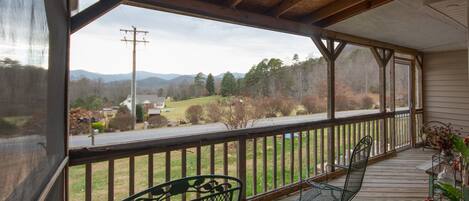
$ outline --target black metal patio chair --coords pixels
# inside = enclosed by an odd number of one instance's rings
[[[123,200],[126,201],[159,201],[166,200],[172,197],[179,197],[183,196],[187,198],[187,200],[200,201],[240,201],[241,199],[242,184],[240,180],[236,178],[222,175],[203,175],[199,176],[188,177],[164,183],[135,194]]]
[[[367,166],[373,139],[372,141],[372,136],[364,136],[358,143],[355,147],[351,156],[350,161],[348,167],[339,165],[332,165],[335,167],[346,169],[347,171],[346,179],[343,188],[335,186],[325,183],[317,183],[312,180],[314,179],[307,179],[305,182],[309,185],[309,189],[303,192],[302,187],[300,190],[300,201],[347,201],[352,200],[361,188]]]
[[[451,125],[444,123],[440,121],[430,121],[425,123],[424,123],[420,129],[420,131],[418,134],[421,141],[422,149],[425,150],[425,148],[430,149],[434,149],[434,150],[438,149],[437,141],[433,141],[438,139],[436,135],[441,135],[440,129],[451,129]]]

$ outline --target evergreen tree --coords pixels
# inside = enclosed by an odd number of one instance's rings
[[[198,97],[199,97],[205,94],[204,88],[205,82],[205,76],[204,74],[200,72],[195,76],[194,81],[193,87],[194,91],[193,91],[195,96]]]
[[[206,85],[205,87],[209,95],[211,96],[215,94],[215,81],[213,75],[210,73],[207,78],[206,81]]]
[[[237,87],[237,83],[236,79],[233,74],[228,71],[228,72],[224,74],[221,84],[221,95],[225,97],[227,96],[231,96],[235,94]]]

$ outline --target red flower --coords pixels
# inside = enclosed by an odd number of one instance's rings
[[[469,136],[466,136],[464,139],[464,143],[467,145],[465,146],[469,145]]]

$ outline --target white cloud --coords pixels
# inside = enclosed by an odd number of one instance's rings
[[[151,32],[145,38],[151,42],[146,45],[138,44],[137,61],[138,70],[142,70],[160,73],[169,73],[192,74],[199,72],[219,74],[226,71],[239,72],[245,72],[253,65],[265,58],[278,58],[289,61],[296,52],[303,59],[313,55],[318,56],[319,52],[309,38],[230,24],[132,7],[126,6],[121,6],[71,36],[71,69],[83,69],[96,72],[107,73],[122,73],[129,72],[131,68],[131,44],[126,44],[120,41],[123,36],[119,29],[134,26]]]

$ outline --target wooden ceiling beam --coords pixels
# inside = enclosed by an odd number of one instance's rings
[[[358,45],[367,46],[375,46],[389,49],[393,49],[399,52],[411,54],[413,55],[419,53],[414,49],[388,43],[362,37],[346,34],[324,29],[316,26],[299,22],[270,16],[251,12],[233,9],[223,5],[219,5],[208,3],[202,1],[186,0],[126,0],[123,4],[145,8],[174,13],[225,22],[252,27],[310,37],[314,35],[317,35],[321,37],[339,40]]]
[[[289,10],[294,7],[301,2],[305,0],[283,0],[281,3],[274,7],[275,8],[270,9],[269,14],[270,15],[277,17],[279,17],[283,14],[287,12]]]
[[[364,12],[375,8],[383,5],[392,1],[393,0],[368,0],[361,3],[355,5],[344,10],[343,11],[317,22],[314,24],[320,27],[327,27],[334,24],[354,16]]]
[[[87,8],[84,10],[71,17],[71,33],[73,33],[90,23],[111,10],[119,5],[124,1],[122,0],[100,0]]]
[[[242,1],[243,0],[227,0],[226,3],[226,5],[232,8],[236,8],[238,4],[239,5]]]
[[[364,2],[368,0],[337,0],[321,8],[307,16],[302,19],[302,21],[306,23],[311,24],[315,23],[321,20],[336,14],[347,9],[356,5]]]

